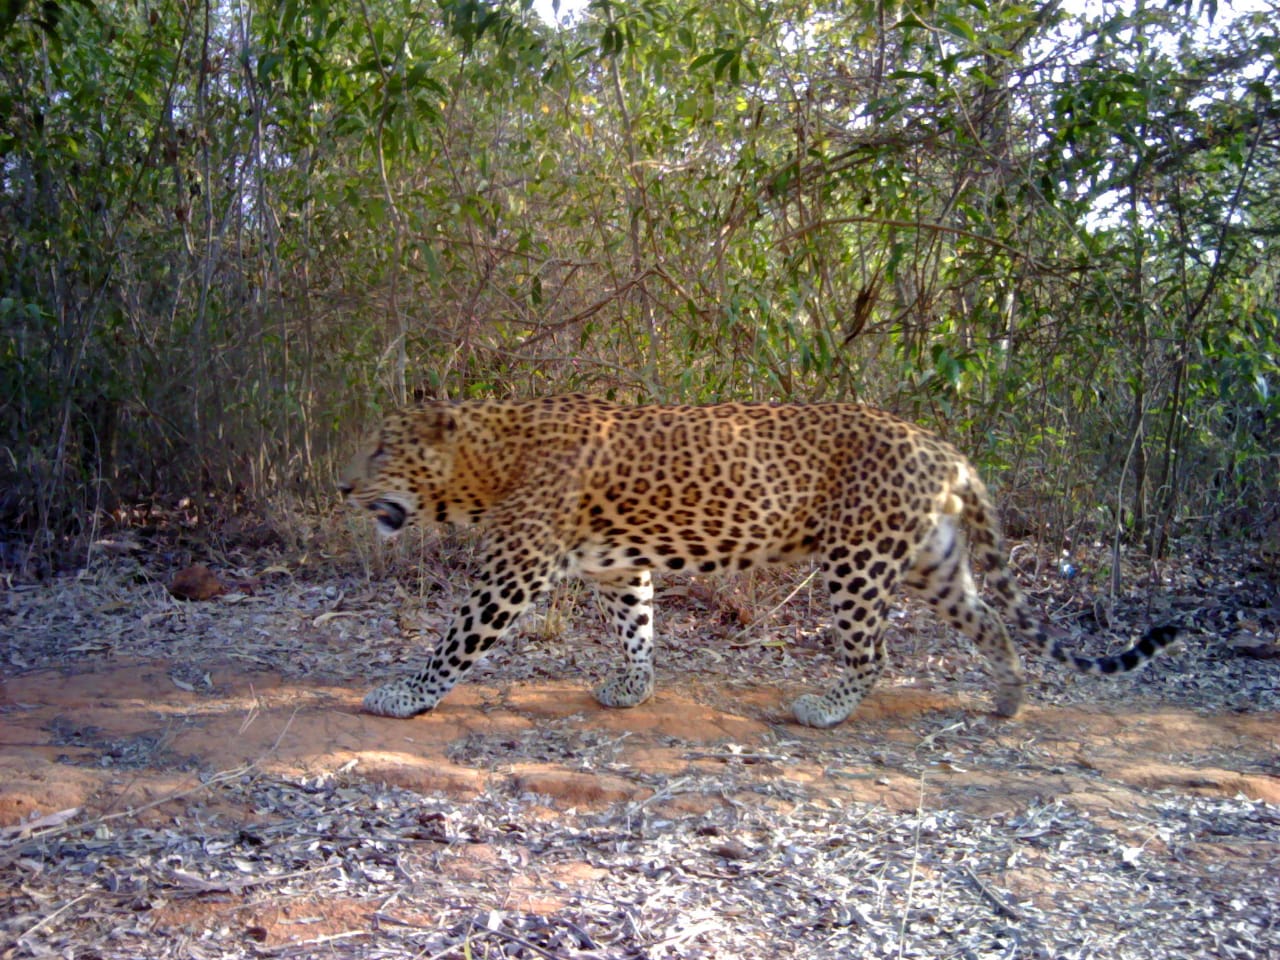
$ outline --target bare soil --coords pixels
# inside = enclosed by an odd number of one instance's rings
[[[671,582],[658,595],[662,657],[654,700],[626,712],[602,709],[588,693],[611,659],[589,592],[568,588],[433,712],[406,722],[368,716],[358,706],[367,687],[419,660],[467,581],[433,566],[405,579],[315,573],[301,563],[252,558],[219,573],[227,590],[205,602],[177,602],[164,588],[173,574],[125,555],[105,559],[79,577],[8,589],[0,616],[0,957],[125,957],[1280,957],[1280,660],[1266,658],[1276,639],[1276,592],[1266,580],[1196,563],[1166,573],[1155,613],[1199,618],[1180,649],[1133,679],[1078,678],[1030,658],[1030,705],[1013,721],[992,719],[985,670],[963,643],[912,608],[894,618],[892,668],[849,723],[825,732],[789,723],[786,703],[835,675],[821,635],[820,596],[795,577],[726,585]],[[1031,579],[1061,621],[1087,623],[1095,614],[1087,584]],[[1151,592],[1123,605],[1136,623]]]

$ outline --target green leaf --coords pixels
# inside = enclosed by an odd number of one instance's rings
[[[978,45],[978,36],[970,24],[964,18],[951,14],[942,13],[938,15],[939,22],[948,32],[974,46]]]

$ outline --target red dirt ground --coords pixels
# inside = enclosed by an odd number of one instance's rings
[[[729,742],[735,751],[766,753],[783,710],[780,693],[768,687],[743,692],[744,715],[701,706],[689,689],[669,684],[648,703],[627,711],[604,710],[585,690],[566,685],[459,686],[435,711],[405,722],[360,713],[358,689],[308,684],[232,665],[210,673],[214,694],[184,691],[173,684],[168,662],[94,663],[28,675],[0,687],[0,825],[8,826],[73,807],[103,811],[143,805],[195,783],[193,771],[220,771],[255,762],[266,772],[312,775],[345,767],[360,776],[424,792],[474,797],[494,778],[503,778],[566,807],[595,808],[618,800],[642,798],[643,789],[630,779],[544,762],[515,762],[496,768],[470,766],[447,759],[448,748],[469,736],[516,737],[540,725],[566,721],[626,737],[618,761],[640,770],[670,774],[709,759],[691,759],[690,743],[714,754]],[[989,748],[1035,745],[1036,768],[988,771],[943,761],[930,773],[928,789],[938,799],[980,813],[1013,808],[1032,794],[1100,808],[1138,802],[1151,790],[1167,789],[1202,795],[1244,796],[1280,804],[1280,777],[1254,772],[1272,762],[1280,745],[1280,716],[1271,713],[1202,715],[1185,709],[1116,710],[1030,705],[1016,720],[995,725]],[[930,712],[980,714],[981,705],[953,695],[882,684],[844,726],[820,733],[788,725],[786,734],[820,744],[852,737],[910,747],[920,739],[914,722]],[[843,797],[913,810],[921,799],[919,778],[885,768],[829,786]],[[760,777],[781,776],[820,790],[827,779],[819,765],[759,766]],[[150,752],[146,766],[111,762],[131,743],[143,743]],[[1080,777],[1063,771],[1083,768],[1098,776]]]

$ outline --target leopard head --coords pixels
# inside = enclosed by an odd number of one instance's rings
[[[457,413],[450,404],[433,402],[409,410],[388,414],[375,437],[365,443],[341,474],[339,489],[350,504],[370,510],[376,518],[379,532],[386,537],[394,536],[406,526],[417,521],[424,506],[429,510],[444,500],[455,470],[458,427]]]

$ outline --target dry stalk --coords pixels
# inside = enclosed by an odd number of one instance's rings
[[[919,775],[918,800],[915,815],[915,825],[910,868],[907,884],[907,890],[898,932],[898,956],[901,960],[905,950],[906,928],[914,902],[921,843],[921,828],[924,817],[925,775],[923,771]]]
[[[728,639],[727,644],[731,647],[738,647],[756,645],[743,643],[744,639],[756,628],[767,623],[810,583],[814,580],[819,570],[815,567],[780,601],[765,613],[738,631]]]

